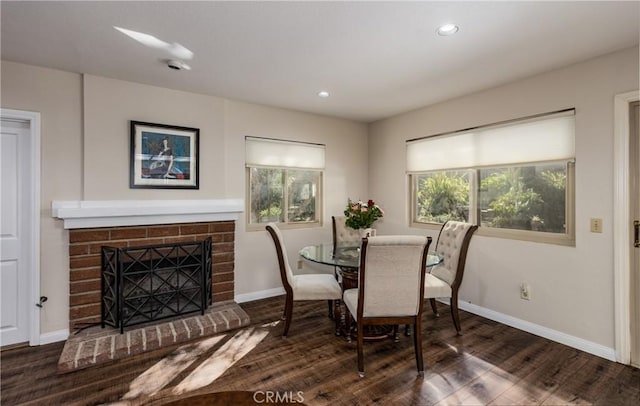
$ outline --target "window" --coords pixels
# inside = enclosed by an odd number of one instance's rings
[[[441,224],[449,220],[464,221],[469,222],[469,205],[470,175],[469,171],[439,171],[429,173],[417,174],[414,176],[415,182],[415,193],[416,203],[415,221],[422,223],[436,223]]]
[[[492,236],[570,245],[574,245],[573,215],[574,153],[574,109],[485,127],[409,141],[407,145],[407,162],[411,185],[411,222],[413,226],[439,225],[449,220],[466,221],[480,226],[479,233]]]
[[[246,137],[245,143],[248,180],[248,198],[247,221],[248,229],[261,230],[264,223],[276,222],[285,227],[321,226],[321,189],[325,147],[323,145],[284,141],[251,137]]]
[[[567,165],[563,163],[555,163],[504,168],[487,168],[479,170],[479,182],[480,186],[478,196],[479,221],[482,226],[488,227],[549,232],[562,234],[566,233],[566,201]]]

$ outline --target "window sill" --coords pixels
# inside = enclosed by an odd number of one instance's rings
[[[321,222],[317,221],[316,222],[294,223],[283,223],[275,222],[279,229],[283,230],[288,229],[305,229],[322,227]],[[267,224],[270,224],[268,223],[254,223],[246,225],[246,232],[259,231],[264,231]]]
[[[476,233],[477,236],[525,241],[573,247],[576,247],[575,238],[566,234],[562,234],[521,230],[500,229],[484,227],[479,227]],[[439,231],[443,225],[436,223],[425,223],[411,222],[410,227]]]
[[[573,247],[576,247],[575,238],[565,234],[519,230],[499,229],[483,227],[479,227],[476,234],[480,236],[524,241]]]

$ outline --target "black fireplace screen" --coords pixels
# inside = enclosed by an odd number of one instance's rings
[[[138,247],[121,248],[102,246],[102,308],[101,315],[102,327],[109,325],[124,331],[124,327],[198,311],[202,314],[212,301],[212,281],[211,238],[197,242],[177,243]]]

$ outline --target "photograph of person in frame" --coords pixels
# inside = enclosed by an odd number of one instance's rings
[[[189,164],[190,156],[190,148],[189,137],[184,136],[163,134],[143,131],[142,136],[142,151],[144,156],[148,157],[147,161],[143,161],[142,175],[144,178],[163,179],[190,179],[190,168]]]

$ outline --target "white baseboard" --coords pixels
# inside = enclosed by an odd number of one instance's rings
[[[40,341],[39,345],[44,345],[48,344],[67,340],[69,336],[69,332],[68,328],[63,330],[60,330],[52,332],[46,333],[40,335]]]
[[[263,299],[275,296],[284,295],[285,293],[285,289],[281,287],[277,288],[248,293],[244,294],[240,294],[235,296],[235,301],[238,303],[242,303],[257,300]]]
[[[480,316],[548,339],[580,350],[600,357],[612,361],[616,362],[615,350],[611,348],[595,343],[555,330],[526,321],[467,302],[459,301],[459,308],[469,312]],[[448,304],[448,300],[442,303]]]

